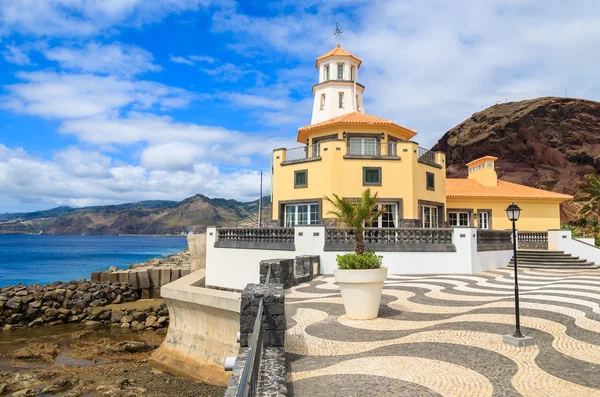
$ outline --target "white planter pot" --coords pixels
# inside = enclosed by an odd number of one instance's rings
[[[340,288],[346,313],[348,318],[360,320],[377,318],[384,281],[387,279],[388,267],[382,267],[378,269],[350,270],[335,269],[334,272],[335,279]]]

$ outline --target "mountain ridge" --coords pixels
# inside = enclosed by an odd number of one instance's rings
[[[220,198],[209,198],[198,193],[181,201],[151,200],[114,205],[82,207],[78,208],[63,206],[47,210],[26,213],[0,214],[0,234],[19,233],[38,233],[62,235],[69,234],[83,235],[146,234],[154,235],[177,234],[188,231],[201,232],[211,225],[224,226],[231,226],[246,222],[252,222],[258,215],[258,200],[242,202]],[[263,218],[268,221],[270,217],[270,197],[266,196],[263,200]]]

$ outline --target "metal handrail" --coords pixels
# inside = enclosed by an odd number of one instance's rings
[[[255,322],[250,342],[246,360],[240,379],[240,386],[238,390],[237,397],[255,397],[258,381],[262,348],[263,333],[262,329],[263,299],[261,299],[259,305]]]
[[[388,142],[384,143],[378,142],[356,144],[349,140],[346,145],[346,154],[349,156],[381,157],[390,157],[397,156],[397,142]]]
[[[436,159],[436,155],[434,151],[419,146],[418,151],[418,160],[425,163],[433,164],[437,164]]]
[[[285,161],[294,161],[303,160],[316,159],[320,157],[320,144],[314,144],[312,145],[307,145],[299,147],[287,149],[285,151]]]

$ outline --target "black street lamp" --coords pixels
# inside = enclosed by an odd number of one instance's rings
[[[523,336],[520,329],[519,291],[518,286],[518,272],[517,249],[517,245],[516,222],[519,218],[521,209],[515,204],[513,203],[507,207],[506,211],[508,218],[512,223],[513,237],[513,250],[514,280],[515,302],[515,311],[516,329],[514,335],[505,335],[504,340],[507,343],[519,346],[524,346],[533,345],[533,338]]]

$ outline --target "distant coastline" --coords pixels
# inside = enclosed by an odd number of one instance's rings
[[[187,237],[187,235],[161,234],[61,234],[31,233],[21,232],[23,233],[14,232],[10,233],[6,233],[0,232],[0,236],[4,235],[33,236],[69,236],[88,237],[86,236],[95,237],[107,236],[128,237]]]
[[[187,248],[187,240],[184,236],[152,235],[148,236],[132,235],[125,236],[107,235],[55,235],[7,234],[0,237],[0,288],[7,285],[26,284],[46,284],[58,281],[78,280],[90,277],[92,272],[105,270],[113,266],[119,269],[126,269],[132,264],[143,263],[153,258],[159,258],[178,253]]]

